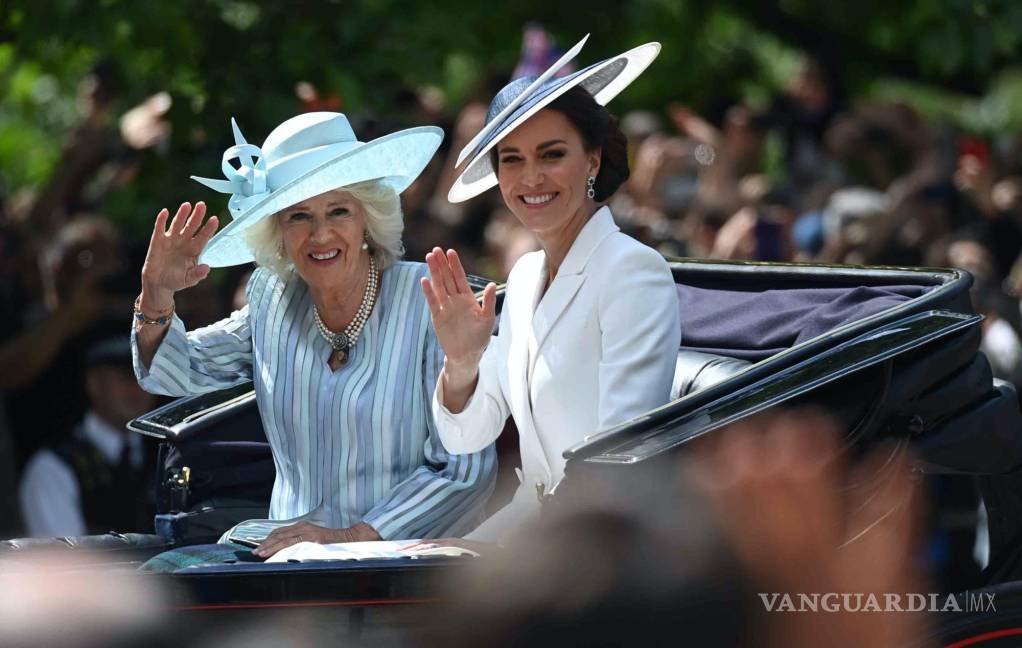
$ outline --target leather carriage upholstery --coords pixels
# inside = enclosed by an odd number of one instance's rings
[[[683,397],[717,383],[738,373],[751,365],[750,361],[719,355],[683,349],[678,352],[674,378],[671,390],[671,400]]]

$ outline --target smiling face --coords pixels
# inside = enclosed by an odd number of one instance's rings
[[[586,197],[586,179],[598,174],[600,162],[600,151],[586,151],[580,134],[561,112],[544,108],[503,138],[497,145],[497,173],[500,190],[506,204],[525,227],[542,238],[566,229],[579,218],[586,219],[591,212],[592,201]]]
[[[283,239],[285,253],[302,279],[312,287],[327,289],[339,286],[359,276],[359,268],[368,262],[368,253],[361,249],[366,230],[364,210],[360,202],[342,190],[334,190],[319,195],[283,210],[276,215]]]

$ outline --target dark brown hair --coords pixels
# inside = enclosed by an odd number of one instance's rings
[[[629,170],[626,138],[619,126],[618,121],[605,107],[597,103],[589,92],[580,86],[574,86],[552,102],[546,107],[563,114],[579,133],[586,151],[602,150],[600,167],[594,186],[594,199],[598,202],[605,202],[629,177]],[[498,170],[499,160],[496,146],[490,151],[493,169]]]

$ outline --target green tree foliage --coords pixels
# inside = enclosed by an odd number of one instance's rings
[[[222,148],[229,143],[228,119],[234,115],[252,140],[260,141],[274,124],[300,110],[294,84],[308,80],[326,94],[340,95],[346,112],[378,115],[400,125],[411,120],[397,99],[400,90],[428,85],[444,90],[450,114],[479,90],[480,79],[509,72],[518,58],[521,28],[528,20],[543,23],[565,47],[587,32],[593,33],[580,61],[588,63],[632,45],[655,39],[665,44],[660,59],[615,105],[618,111],[640,106],[657,110],[674,100],[705,110],[738,100],[763,102],[785,82],[802,51],[811,52],[839,76],[847,93],[863,93],[881,79],[926,88],[928,92],[981,95],[1018,53],[1022,36],[1022,4],[1009,0],[941,0],[829,2],[794,0],[767,2],[676,0],[572,0],[493,3],[474,0],[288,0],[1,0],[0,13],[0,180],[7,192],[44,182],[58,158],[63,137],[80,117],[76,101],[78,82],[98,60],[114,61],[123,76],[121,110],[162,89],[171,93],[173,135],[167,149],[147,156],[139,179],[107,200],[106,211],[124,223],[147,227],[158,206],[186,197],[216,199],[187,180],[189,174],[217,175]],[[999,96],[1014,100],[1020,92],[1001,88]]]

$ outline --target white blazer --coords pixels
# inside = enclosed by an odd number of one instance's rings
[[[600,208],[581,230],[545,294],[539,299],[548,274],[544,251],[523,255],[510,273],[497,336],[490,343],[480,362],[478,386],[461,413],[453,414],[443,406],[442,380],[434,391],[433,410],[441,441],[449,452],[459,454],[480,451],[496,439],[510,414],[518,428],[522,463],[521,484],[511,503],[466,537],[495,541],[539,514],[538,490],[549,494],[565,473],[562,452],[594,433],[637,416],[668,402],[681,335],[676,287],[666,261],[655,251],[620,232],[608,207]]]

